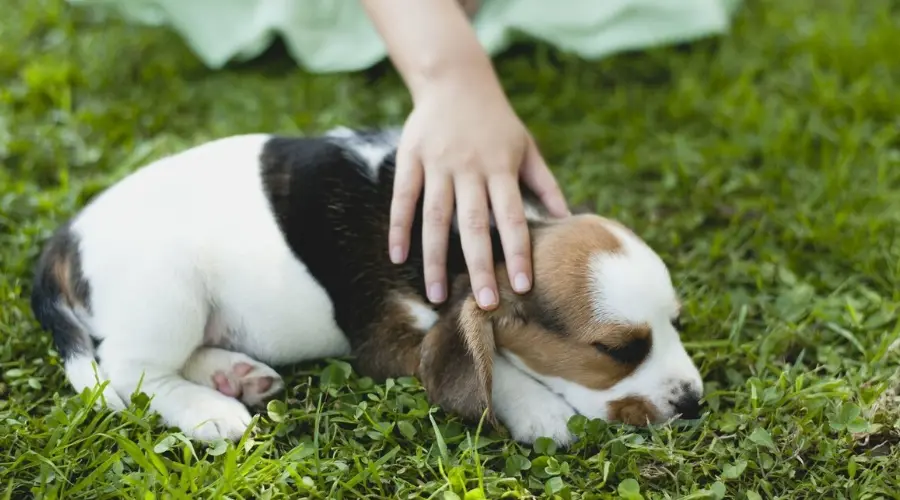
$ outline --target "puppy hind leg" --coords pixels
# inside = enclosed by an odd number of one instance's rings
[[[242,353],[213,347],[201,347],[195,350],[182,369],[182,373],[187,380],[216,390],[224,395],[236,398],[249,406],[259,406],[271,400],[273,396],[284,388],[283,379],[273,368]]]
[[[97,330],[118,333],[104,336],[105,340],[99,349],[104,370],[116,392],[125,397],[139,388],[151,398],[150,409],[159,414],[167,425],[178,427],[188,436],[207,441],[219,438],[239,440],[249,425],[251,416],[243,404],[212,389],[185,379],[180,371],[194,351],[202,342],[208,310],[200,294],[193,293],[187,288],[161,287],[157,293],[142,292],[143,300],[117,303],[115,307],[97,308],[93,323]]]

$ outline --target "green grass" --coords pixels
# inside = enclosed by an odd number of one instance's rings
[[[414,379],[377,384],[351,373],[345,361],[324,362],[287,369],[287,394],[260,416],[255,432],[238,445],[192,443],[146,414],[140,397],[132,411],[119,415],[96,412],[67,386],[49,335],[40,331],[29,310],[30,269],[44,236],[101,189],[148,160],[222,135],[253,131],[316,132],[337,124],[400,124],[410,108],[404,89],[389,66],[354,75],[307,76],[277,51],[256,62],[213,73],[200,65],[172,33],[101,21],[58,0],[4,0],[0,32],[0,165],[0,498],[456,498],[556,496],[560,498],[648,498],[829,499],[900,498],[900,321],[900,245],[897,231],[900,214],[900,4],[886,0],[751,0],[741,11],[731,36],[588,63],[537,45],[524,46],[498,59],[498,67],[517,109],[534,132],[573,203],[587,203],[635,228],[664,257],[685,300],[685,341],[707,382],[708,413],[697,426],[641,429],[572,420],[584,441],[570,450],[517,445],[497,431],[476,438],[477,429],[430,407]]]

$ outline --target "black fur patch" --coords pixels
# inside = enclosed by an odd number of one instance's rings
[[[595,344],[595,347],[601,352],[608,355],[620,363],[631,365],[636,365],[640,363],[649,355],[651,347],[651,342],[650,338],[636,338],[631,340],[626,344],[615,348],[601,344]]]
[[[428,304],[425,288],[421,240],[422,236],[422,202],[420,198],[411,233],[411,247],[405,264],[397,265],[390,262],[388,248],[389,217],[395,168],[395,153],[388,154],[377,169],[377,180],[370,169],[340,144],[341,140],[320,137],[300,138],[276,137],[267,142],[261,155],[262,180],[275,217],[288,245],[328,294],[335,307],[335,319],[355,346],[361,341],[365,327],[381,316],[388,293],[399,290],[415,294]],[[467,270],[458,231],[450,231],[447,260],[448,285]],[[498,230],[491,228],[494,262],[503,262],[503,254]],[[377,132],[368,131],[355,138],[371,142]],[[455,297],[448,297],[445,307],[453,303]],[[527,190],[523,194],[531,199],[537,199]]]
[[[70,230],[71,223],[66,223],[56,230],[46,243],[43,251],[36,264],[31,299],[31,304],[34,315],[42,327],[52,333],[56,349],[64,360],[77,354],[91,352],[99,342],[92,339],[62,308],[72,309],[77,306],[90,311],[90,285],[83,276],[77,238]]]

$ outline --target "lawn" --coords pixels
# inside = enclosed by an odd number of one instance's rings
[[[517,110],[532,129],[573,204],[587,203],[635,228],[666,260],[685,303],[684,339],[706,380],[707,413],[697,424],[639,429],[575,419],[570,424],[584,439],[566,451],[541,441],[532,447],[509,442],[503,430],[485,434],[428,405],[415,379],[376,384],[353,373],[344,359],[286,369],[288,392],[261,414],[254,435],[237,445],[192,443],[146,414],[140,397],[124,415],[96,412],[67,386],[49,335],[39,329],[29,310],[30,270],[44,237],[98,191],[149,160],[216,137],[254,131],[312,133],[338,125],[400,124],[411,106],[398,78],[387,64],[361,74],[316,76],[303,73],[277,48],[259,60],[215,72],[205,69],[173,34],[101,20],[56,0],[4,0],[0,39],[0,469],[0,498],[474,498],[484,497],[785,499],[900,498],[900,238],[900,3],[887,0],[751,0],[742,8],[730,36],[589,62],[535,44],[523,44],[496,61]]]

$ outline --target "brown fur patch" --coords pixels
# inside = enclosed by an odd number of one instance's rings
[[[479,382],[479,393],[486,406],[490,408],[492,388],[492,361],[495,350],[494,328],[491,318],[481,310],[473,299],[468,299],[462,305],[463,310],[459,317],[459,327],[462,333],[464,342],[470,355],[473,359],[475,371]]]
[[[573,331],[588,332],[596,328],[596,322],[591,304],[589,276],[587,272],[590,268],[590,259],[599,252],[616,253],[621,252],[621,244],[617,237],[605,227],[603,219],[592,215],[576,215],[557,223],[549,225],[535,232],[533,255],[535,280],[534,289],[543,301],[554,304]]]
[[[83,278],[77,247],[71,239],[58,236],[47,256],[50,275],[58,287],[60,295],[69,308],[89,308],[89,286]]]
[[[497,426],[497,421],[492,409],[493,326],[490,319],[490,314],[480,310],[471,297],[454,305],[426,335],[421,347],[421,362],[417,373],[432,403],[472,421],[478,421],[484,413],[487,426]]]
[[[511,351],[521,358],[523,362],[533,370],[544,375],[558,377],[575,382],[585,387],[597,390],[608,389],[632,373],[640,364],[627,364],[614,361],[599,351],[591,344],[574,338],[554,335],[534,325],[528,324],[519,327],[503,330],[497,343],[502,347]],[[597,333],[597,337],[623,339],[627,336],[618,327],[612,326],[604,330],[607,334]]]
[[[71,262],[70,255],[66,254],[60,254],[51,264],[52,274],[60,289],[60,294],[64,299],[69,307],[73,307],[77,300],[74,293],[71,281]]]
[[[631,396],[610,402],[608,406],[608,420],[622,422],[629,425],[640,426],[644,426],[650,423],[655,423],[661,421],[661,415],[657,407],[644,398],[640,397]]]
[[[414,326],[416,322],[408,308],[398,299],[402,294],[388,300],[382,309],[383,313],[377,322],[370,325],[364,341],[354,349],[360,372],[375,379],[382,380],[390,377],[411,376],[415,375],[420,364],[420,351],[424,333]]]

